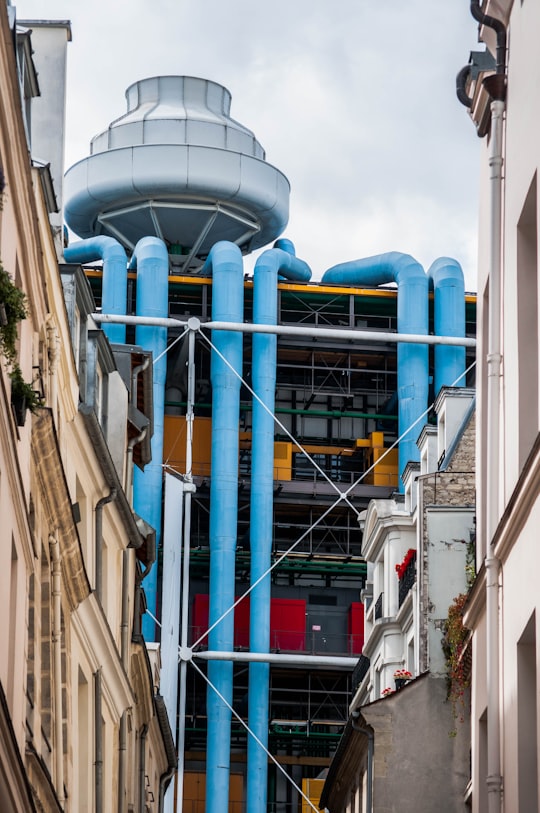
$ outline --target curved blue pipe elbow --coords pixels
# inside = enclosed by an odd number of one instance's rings
[[[126,315],[127,293],[127,257],[124,249],[116,239],[106,236],[99,236],[75,243],[64,249],[64,258],[67,263],[78,263],[93,262],[99,259],[103,260],[102,291],[102,310],[103,314],[120,315]],[[126,325],[104,324],[103,331],[111,343],[125,344],[126,336]]]
[[[333,266],[322,277],[322,283],[378,285],[393,281],[398,284],[398,332],[422,335],[428,335],[428,279],[421,265],[412,256],[396,252],[391,252]],[[421,416],[427,410],[428,394],[429,358],[428,345],[398,344],[397,352],[398,374],[398,392],[399,406],[398,413],[399,435],[403,436],[399,445],[399,460],[400,490],[403,490],[402,475],[408,461],[419,461],[419,452],[416,441],[422,426]]]
[[[242,373],[242,358],[243,338],[241,333],[214,330],[211,335],[214,346],[230,364],[233,370],[213,350],[211,360],[212,406],[211,479],[210,486],[210,548],[209,623],[213,624],[234,604],[235,558],[237,531],[238,476],[238,429],[240,405],[240,377]],[[230,762],[231,712],[209,685],[207,692],[207,772],[206,813],[216,813],[228,809]],[[243,268],[241,252],[235,244],[223,241],[214,245],[203,268],[203,273],[213,272],[212,319],[222,321],[243,322]],[[228,703],[232,705],[233,677],[233,666],[231,662],[210,661],[208,665],[208,678]],[[229,612],[209,634],[208,646],[213,650],[232,651],[234,643],[234,612]]]
[[[253,399],[252,425],[251,491],[250,521],[251,585],[267,574],[251,592],[250,603],[250,651],[255,652],[268,652],[270,645],[271,580],[268,572],[271,564],[273,513],[274,422],[276,375],[276,336],[254,333],[252,348],[252,377],[253,391],[259,397]],[[279,240],[273,249],[267,250],[257,259],[254,270],[253,309],[253,324],[277,324],[277,278],[308,282],[312,274],[307,264],[294,256],[294,247],[290,240]],[[269,713],[269,664],[251,663],[249,667],[248,726],[263,745],[267,746]],[[255,739],[248,737],[247,813],[262,813],[266,810],[267,788],[267,755]]]
[[[465,337],[465,297],[463,272],[459,263],[452,258],[442,257],[434,261],[427,273],[430,284],[434,290],[434,328],[437,336]],[[435,367],[435,397],[443,386],[465,386],[463,376],[466,365],[466,352],[464,347],[436,345],[434,353]]]
[[[161,534],[161,514],[163,474],[162,469],[163,455],[164,405],[166,369],[167,328],[139,324],[136,328],[136,343],[153,354],[154,360],[162,356],[153,366],[153,396],[154,428],[151,444],[152,459],[143,472],[135,467],[133,479],[133,502],[135,511],[156,530],[156,547],[159,547]],[[159,318],[168,316],[168,279],[169,263],[166,244],[156,237],[145,237],[137,243],[129,267],[137,269],[137,285],[136,312],[138,316],[154,316]],[[153,568],[145,581],[145,590],[148,606],[153,616],[157,615],[157,568]],[[143,633],[146,640],[151,641],[156,640],[155,622],[146,614],[143,619]]]

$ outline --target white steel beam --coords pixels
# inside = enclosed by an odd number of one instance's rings
[[[214,321],[202,322],[196,317],[191,317],[187,320],[168,317],[150,317],[93,313],[92,318],[98,323],[119,323],[129,325],[151,325],[163,327],[186,327],[192,331],[209,330],[222,330],[249,333],[263,333],[279,335],[311,337],[381,343],[407,343],[472,347],[476,348],[476,339],[468,337],[457,337],[411,334],[362,330],[345,328],[341,329],[313,327],[298,327],[282,325],[268,325]]]

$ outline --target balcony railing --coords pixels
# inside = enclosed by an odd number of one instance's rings
[[[370,664],[370,660],[367,656],[361,655],[356,666],[353,671],[352,678],[352,685],[353,693],[358,687],[362,682],[366,674],[368,673]]]
[[[302,652],[313,655],[355,655],[360,654],[363,644],[363,634],[326,632],[322,630],[282,630],[272,629],[270,635],[269,647],[271,652],[291,653]],[[249,628],[240,628],[235,630],[234,643],[234,649],[242,651],[249,649]],[[191,629],[191,641],[196,641],[205,633],[205,628],[194,625]],[[201,647],[208,650],[208,640],[206,636],[201,642]]]
[[[410,590],[416,581],[416,553],[410,560],[405,569],[402,575],[399,579],[398,598],[399,607],[401,607]]]
[[[383,599],[384,593],[381,592],[375,604],[374,611],[374,616],[375,620],[379,619],[383,617]]]

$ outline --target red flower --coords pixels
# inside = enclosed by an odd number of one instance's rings
[[[403,578],[408,567],[412,560],[416,558],[416,549],[409,549],[405,555],[404,559],[400,564],[396,564],[395,568],[397,573],[400,580]]]

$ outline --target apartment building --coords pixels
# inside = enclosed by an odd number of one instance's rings
[[[464,101],[478,133],[482,137],[479,276],[478,429],[478,495],[477,576],[464,617],[473,634],[472,716],[473,811],[537,811],[539,797],[538,726],[538,591],[536,587],[539,453],[538,336],[538,150],[535,135],[539,114],[537,99],[539,9],[535,3],[493,0],[470,4],[486,52],[475,53],[460,74]]]
[[[443,388],[434,403],[438,423],[425,426],[419,437],[420,462],[407,465],[404,493],[387,500],[372,500],[365,514],[362,551],[367,561],[368,577],[363,593],[365,609],[364,648],[353,676],[354,693],[348,720],[321,794],[321,805],[333,812],[384,810],[397,802],[402,811],[439,811],[443,798],[445,811],[464,811],[470,791],[469,748],[470,734],[466,672],[460,687],[449,684],[449,652],[444,647],[450,606],[462,602],[474,573],[469,568],[474,558],[475,526],[475,439],[474,390]]]
[[[166,713],[159,692],[159,650],[146,648],[140,632],[141,581],[152,562],[154,531],[133,514],[126,488],[133,459],[141,466],[149,459],[141,437],[130,458],[127,453],[137,415],[131,405],[131,375],[125,384],[109,343],[87,316],[95,309],[86,278],[57,264],[61,246],[61,168],[66,49],[71,35],[68,21],[17,21],[13,6],[0,8],[1,49],[0,156],[3,187],[0,232],[2,330],[1,337],[0,544],[9,564],[0,575],[6,614],[0,635],[2,732],[0,762],[0,807],[12,811],[156,810],[177,762]],[[54,95],[55,105],[46,118],[44,108],[32,119],[33,101],[45,102]],[[57,137],[50,163],[44,159],[52,132]],[[140,362],[140,349],[134,348],[129,361],[134,366]]]

